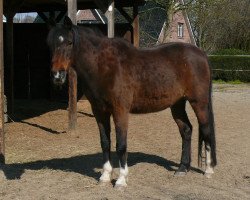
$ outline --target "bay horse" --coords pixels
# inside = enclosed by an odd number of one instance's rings
[[[186,100],[190,103],[196,115],[199,126],[198,163],[201,167],[201,158],[203,142],[205,143],[206,157],[205,163],[206,165],[205,173],[208,177],[214,172],[213,168],[217,165],[215,136],[211,94],[212,90],[211,70],[209,66],[206,54],[198,48],[190,44],[180,43],[170,43],[147,49],[138,49],[128,42],[120,38],[115,38],[111,39],[95,33],[91,29],[75,26],[69,18],[65,17],[63,25],[54,25],[50,30],[47,41],[52,53],[52,74],[54,83],[59,85],[64,83],[66,79],[66,75],[70,67],[74,68],[81,80],[84,92],[91,105],[99,129],[100,135],[101,145],[103,153],[103,171],[99,182],[110,182],[113,168],[110,159],[110,148],[111,144],[110,135],[111,130],[110,125],[110,118],[112,114],[115,126],[116,138],[116,151],[119,159],[120,173],[114,187],[122,187],[127,185],[128,170],[127,161],[127,137],[129,113],[146,113],[155,112],[170,108],[173,118],[178,126],[182,141],[182,151],[180,165],[175,174],[177,176],[185,175],[190,169],[191,157],[191,144],[192,126],[188,118],[185,108]]]

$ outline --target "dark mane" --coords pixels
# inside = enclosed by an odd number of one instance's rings
[[[95,29],[90,28],[81,26],[75,26],[75,24],[72,28],[73,38],[73,47],[76,51],[77,50],[81,47],[78,46],[81,44],[81,40],[84,40],[85,43],[91,42],[94,46],[97,46],[102,38],[106,38],[105,37],[101,32],[101,31],[95,28]]]

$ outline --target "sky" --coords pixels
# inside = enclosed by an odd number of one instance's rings
[[[22,18],[23,18],[27,16],[27,15],[30,16],[34,17],[38,15],[37,14],[36,12],[33,12],[29,13],[18,13],[13,17]],[[4,15],[3,16],[3,22],[6,22],[6,19]]]
[[[30,13],[18,13],[13,17],[16,18],[14,17],[21,18],[25,18],[26,16],[30,16],[34,17],[38,15],[37,14],[36,12],[32,12]]]

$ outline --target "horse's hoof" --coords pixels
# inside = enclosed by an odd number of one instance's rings
[[[103,173],[99,179],[99,183],[98,181],[99,185],[106,185],[111,183],[112,177],[112,173]]]
[[[103,187],[108,186],[112,183],[110,181],[106,181],[100,180],[98,181],[98,185]]]
[[[214,173],[214,169],[211,167],[207,167],[204,174],[206,176],[204,177],[211,178],[212,178],[212,176]]]
[[[116,188],[114,189],[123,190],[125,189],[123,188],[126,188],[128,180],[128,177],[122,176],[120,176],[117,180],[114,187]]]
[[[124,191],[127,186],[127,184],[115,184],[114,188],[117,190],[122,191]]]
[[[105,186],[111,184],[111,179],[107,178],[108,179],[104,179],[101,177],[98,182],[98,185],[103,186]]]
[[[175,177],[182,177],[187,175],[187,171],[176,171],[174,174]]]
[[[213,173],[205,173],[205,175],[204,173],[205,177],[210,179],[211,178],[212,178]]]
[[[185,165],[181,164],[177,171],[175,172],[174,176],[179,177],[181,177],[187,175],[188,170],[189,172],[189,167],[188,169]]]

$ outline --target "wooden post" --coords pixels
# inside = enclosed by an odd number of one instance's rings
[[[4,129],[4,84],[3,77],[4,71],[3,52],[3,0],[0,0],[0,164],[4,164],[5,162],[5,146]]]
[[[72,67],[70,67],[68,75],[69,81],[69,106],[68,104],[69,110],[69,130],[74,130],[76,129],[77,121],[77,75],[75,71]],[[76,18],[77,10],[77,0],[69,0],[67,1],[68,5],[68,17],[72,20],[73,24],[77,24]]]
[[[77,20],[76,22],[77,7],[77,0],[68,0],[68,17],[72,20],[73,24],[75,24],[76,26]]]
[[[108,7],[105,13],[106,18],[107,16],[108,22],[108,28],[107,33],[108,31],[108,36],[109,38],[113,38],[115,36],[114,29],[114,18],[115,20],[114,13],[115,9],[114,0],[109,0],[108,5]]]
[[[113,38],[115,36],[114,29],[114,21],[115,15],[114,17],[115,5],[114,0],[105,0],[107,1],[99,0],[94,0],[95,3],[101,10],[105,15],[107,19],[108,23],[107,25],[108,25],[107,29],[107,34],[109,38]]]
[[[139,46],[139,19],[138,10],[138,6],[133,6],[133,42],[134,46],[138,48]]]

